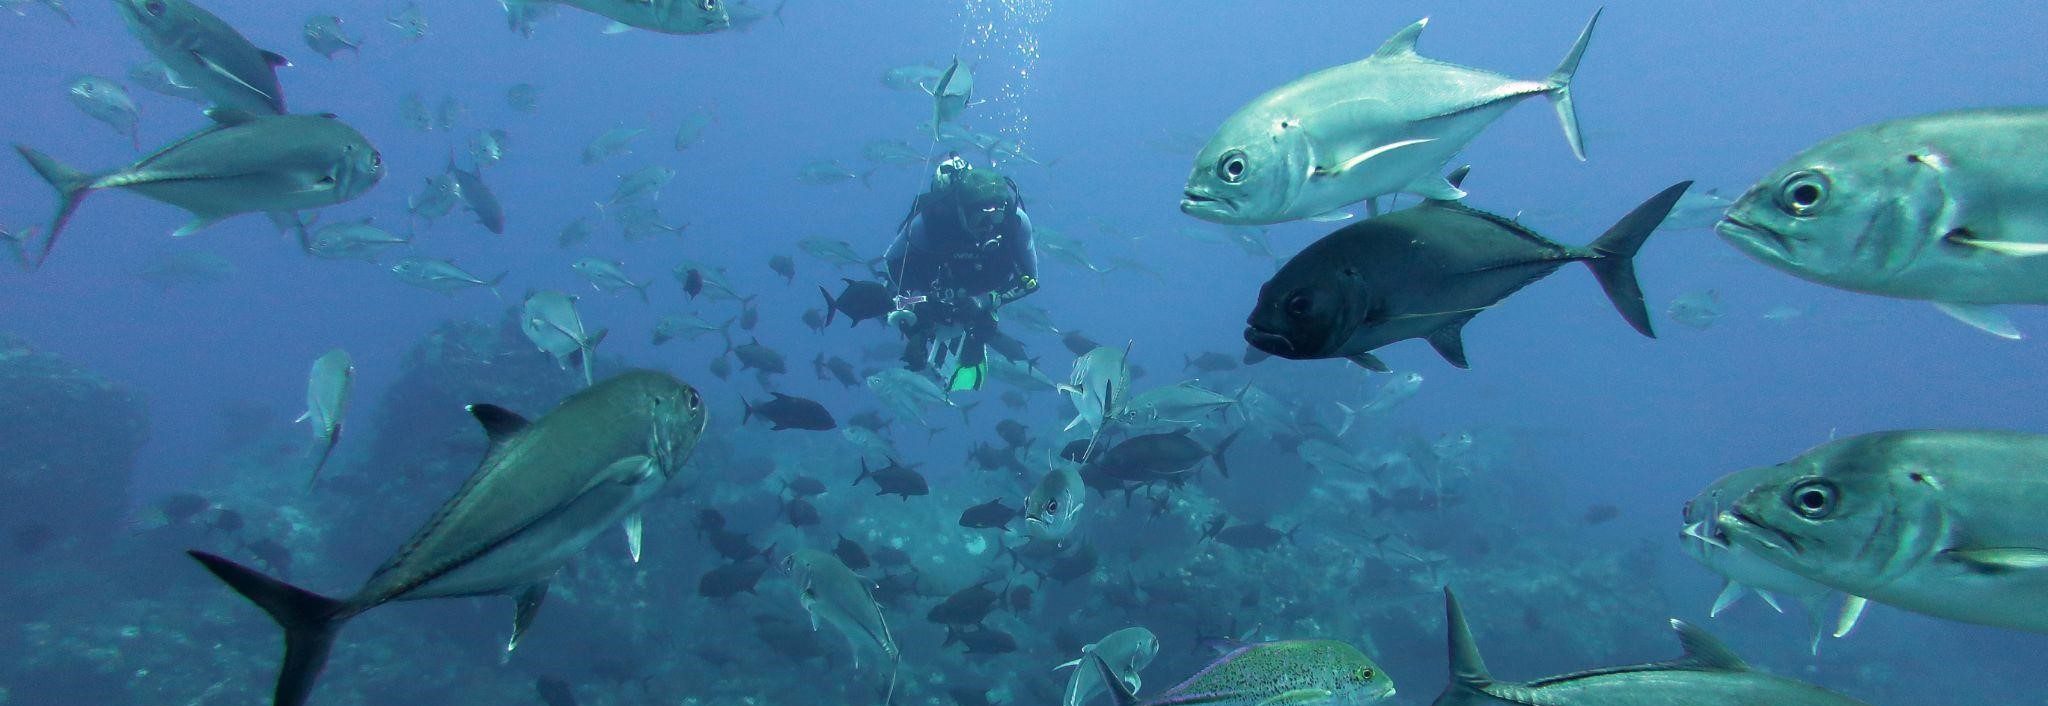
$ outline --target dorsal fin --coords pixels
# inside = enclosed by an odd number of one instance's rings
[[[1425,17],[1397,32],[1383,43],[1373,54],[1373,58],[1397,58],[1418,56],[1416,44],[1422,31],[1428,24],[1429,18]]]
[[[1673,619],[1669,622],[1678,635],[1684,654],[1671,663],[1672,667],[1715,671],[1746,671],[1750,668],[1744,661],[1724,644],[1703,629],[1682,620]]]
[[[1463,612],[1453,592],[1447,585],[1444,590],[1446,605],[1446,625],[1451,673],[1453,688],[1463,688],[1482,692],[1493,682],[1471,634]]]
[[[492,404],[479,403],[470,405],[466,408],[484,429],[493,445],[503,444],[505,440],[523,430],[530,424],[528,420],[515,412]]]

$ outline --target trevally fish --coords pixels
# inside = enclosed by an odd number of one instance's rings
[[[497,288],[507,274],[502,272],[489,280],[483,280],[465,271],[450,261],[423,257],[409,257],[399,261],[390,268],[401,280],[419,287],[447,294],[460,289],[471,287],[483,287],[492,292],[494,296],[502,297]]]
[[[360,55],[361,38],[351,36],[343,27],[343,19],[331,14],[317,14],[308,18],[303,27],[302,35],[306,44],[312,49],[330,60],[338,53],[345,50]]]
[[[1071,430],[1081,426],[1100,431],[1105,419],[1120,414],[1129,395],[1131,372],[1126,359],[1129,345],[1122,349],[1099,346],[1076,359],[1068,383],[1058,387],[1060,391],[1068,394],[1078,413],[1064,429]]]
[[[308,236],[307,253],[325,259],[357,259],[375,263],[382,252],[394,246],[410,243],[411,237],[400,237],[374,225],[372,219],[365,218],[358,220],[332,223],[319,227]]]
[[[588,281],[595,290],[608,293],[615,293],[620,290],[628,289],[635,290],[644,303],[649,301],[647,290],[653,280],[637,283],[631,280],[623,271],[623,264],[592,257],[585,257],[574,262],[571,267],[574,271]]]
[[[543,290],[529,295],[522,304],[521,332],[542,351],[553,357],[559,366],[565,368],[574,360],[581,366],[586,386],[592,383],[591,359],[595,347],[605,338],[607,331],[587,332],[580,316],[575,307],[575,298],[555,290]]]
[[[444,173],[453,181],[455,194],[469,211],[478,218],[479,223],[495,234],[504,234],[505,218],[501,203],[482,178],[480,168],[475,171],[466,171],[458,168],[451,150]]]
[[[933,99],[932,137],[936,140],[940,138],[939,126],[953,121],[972,104],[973,78],[971,69],[963,65],[956,55],[948,67],[926,91]]]
[[[892,412],[900,416],[912,418],[922,426],[929,428],[929,424],[923,415],[923,407],[936,405],[958,407],[948,396],[946,390],[928,376],[900,368],[887,368],[866,377],[866,384]],[[967,414],[963,408],[963,417]]]
[[[1831,441],[1765,471],[1715,520],[1731,548],[1752,552],[1794,573],[1853,596],[1949,620],[2048,634],[2048,524],[2038,510],[2048,494],[2048,436],[2004,431],[1912,430],[1870,433]]]
[[[818,237],[809,237],[798,241],[798,247],[806,253],[835,266],[864,265],[869,259],[861,257],[849,242]]]
[[[873,168],[866,172],[855,172],[836,160],[813,160],[800,167],[797,178],[799,182],[810,185],[830,185],[849,181],[858,180],[865,186],[869,185],[869,179],[874,172]]]
[[[881,81],[884,86],[893,90],[929,90],[944,73],[944,69],[924,64],[915,64],[895,67],[885,70],[881,77]]]
[[[889,691],[885,704],[892,699],[896,678],[895,669],[900,666],[900,653],[879,605],[872,596],[869,582],[856,574],[835,556],[826,552],[805,548],[796,550],[785,561],[785,568],[798,590],[799,603],[809,616],[814,632],[822,624],[830,625],[846,637],[857,669],[863,649],[872,648],[892,663]]]
[[[1633,256],[1691,182],[1671,186],[1638,206],[1590,245],[1576,248],[1556,243],[1512,220],[1449,201],[1435,200],[1345,227],[1308,246],[1263,285],[1243,337],[1263,352],[1290,359],[1346,358],[1376,372],[1390,370],[1370,352],[1396,341],[1423,337],[1452,366],[1467,367],[1461,330],[1471,319],[1527,285],[1574,261],[1587,264],[1618,311],[1641,335],[1655,337],[1634,269]]]
[[[178,79],[161,60],[152,60],[131,65],[127,76],[138,85],[155,93],[200,103],[208,102],[206,94],[198,89]]]
[[[684,151],[695,145],[701,138],[704,132],[714,120],[714,116],[709,110],[699,109],[686,115],[679,122],[673,144],[675,151]]]
[[[1290,640],[1247,645],[1233,650],[1179,684],[1141,703],[1145,706],[1174,706],[1199,703],[1223,706],[1260,706],[1283,703],[1298,706],[1361,706],[1390,698],[1396,692],[1392,680],[1375,662],[1348,643],[1332,640]],[[1120,706],[1140,706],[1141,702],[1101,654],[1090,654],[1092,664]]]
[[[594,165],[609,158],[630,153],[631,142],[642,133],[647,131],[643,128],[633,128],[620,125],[607,130],[587,145],[582,152],[582,163],[586,165]]]
[[[386,23],[397,31],[407,42],[417,42],[429,32],[429,23],[420,4],[415,0],[408,0],[402,8],[386,18]]]
[[[509,139],[508,133],[501,129],[482,130],[470,138],[469,151],[473,161],[479,169],[497,164],[504,159],[506,146]]]
[[[314,362],[308,379],[307,408],[294,422],[310,422],[315,441],[321,445],[318,457],[308,483],[315,483],[341,437],[343,424],[351,392],[354,369],[350,355],[338,347],[322,355]]]
[[[583,10],[610,19],[614,22],[603,31],[608,34],[617,34],[636,28],[667,34],[703,34],[727,29],[732,23],[724,0],[503,0],[508,14],[525,11],[525,6],[543,2],[552,2]]]
[[[1890,121],[1839,134],[1793,157],[1742,195],[1715,227],[1724,240],[1752,258],[1808,281],[1856,292],[1932,302],[1945,313],[1996,336],[2017,339],[2021,334],[2006,316],[1991,307],[2002,304],[2048,304],[2048,236],[2048,178],[2032,167],[2048,148],[2048,108],[2009,108],[1956,111]]]
[[[116,0],[115,4],[131,32],[151,54],[163,62],[179,84],[196,87],[216,106],[252,115],[278,115],[286,112],[284,98],[274,69],[292,65],[283,56],[257,48],[229,24],[188,0]]]
[[[1139,672],[1151,663],[1159,650],[1158,638],[1149,630],[1139,625],[1113,631],[1096,642],[1083,646],[1081,657],[1060,665],[1054,669],[1073,668],[1062,697],[1061,706],[1082,706],[1096,694],[1105,690],[1100,671],[1090,661],[1099,657],[1129,692],[1136,693],[1141,687],[1143,681]]]
[[[1080,512],[1085,505],[1086,488],[1075,465],[1055,462],[1024,500],[1021,510],[1024,517],[1025,534],[1034,542],[1049,542],[1056,546],[1064,544],[1078,526]]]
[[[714,324],[695,316],[668,316],[659,320],[652,334],[652,344],[661,345],[674,338],[679,336],[687,340],[693,340],[702,335],[709,333],[718,333],[729,336],[730,320],[722,324]]]
[[[67,87],[67,96],[77,108],[94,119],[106,124],[119,133],[129,137],[134,148],[139,149],[139,140],[137,127],[139,119],[138,109],[132,98],[120,84],[105,78],[87,75],[73,80]]]
[[[1820,641],[1824,635],[1844,636],[1855,626],[1867,602],[1860,598],[1845,595],[1842,611],[1831,616],[1823,610],[1828,599],[1837,593],[1833,589],[1777,565],[1749,546],[1731,543],[1717,520],[1721,513],[1732,508],[1737,499],[1775,472],[1772,467],[1759,467],[1731,473],[1715,481],[1684,505],[1681,543],[1686,554],[1727,580],[1708,615],[1715,618],[1751,591],[1780,613],[1784,612],[1778,597],[1789,597],[1805,607],[1814,632],[1809,647],[1816,655]]]
[[[126,167],[99,174],[87,174],[67,167],[31,148],[16,144],[16,149],[59,194],[59,204],[44,244],[34,263],[39,266],[85,196],[100,189],[123,188],[191,212],[194,218],[172,234],[186,236],[228,217],[248,212],[316,209],[351,200],[370,190],[381,178],[384,170],[379,152],[356,130],[329,115],[258,115],[217,108],[208,112],[216,124],[168,145]]]
[[[1482,704],[1565,706],[1649,706],[1663,704],[1769,704],[1773,706],[1869,706],[1863,702],[1801,682],[1752,670],[1742,659],[1706,631],[1680,620],[1670,621],[1685,652],[1677,660],[1595,669],[1523,683],[1496,680],[1490,675],[1454,594],[1445,588],[1451,680],[1432,706],[1476,706]]]
[[[1131,425],[1191,425],[1198,428],[1214,415],[1227,410],[1237,402],[1236,397],[1219,393],[1200,386],[1193,381],[1185,381],[1178,384],[1154,388],[1131,398],[1115,418],[1120,423]]]
[[[638,548],[638,509],[680,471],[705,428],[707,411],[697,390],[663,373],[642,370],[623,373],[568,397],[553,410],[531,422],[509,410],[483,403],[468,406],[491,439],[491,448],[469,480],[352,595],[337,600],[295,587],[219,556],[195,550],[188,553],[229,586],[265,610],[286,632],[286,653],[273,697],[273,706],[301,706],[307,700],[340,628],[352,618],[386,603],[447,597],[512,594],[516,602],[514,629],[506,649],[514,649],[535,616],[554,574],[601,532],[624,521],[632,546]]]
[[[1440,200],[1462,199],[1464,192],[1439,176],[1442,167],[1502,114],[1525,98],[1543,94],[1551,99],[1574,155],[1583,161],[1584,150],[1569,89],[1599,14],[1597,10],[1557,69],[1543,80],[1523,80],[1423,57],[1415,49],[1427,18],[1396,33],[1367,59],[1313,73],[1261,95],[1227,119],[1195,158],[1180,207],[1184,213],[1212,222],[1243,225],[1273,224],[1322,215],[1359,201],[1402,191]]]
[[[1396,376],[1382,384],[1369,402],[1360,408],[1360,412],[1375,414],[1384,414],[1404,403],[1418,393],[1420,387],[1424,380],[1420,373],[1411,371]]]
[[[462,199],[458,184],[452,176],[444,172],[426,177],[420,191],[408,197],[407,204],[409,218],[414,217],[425,219],[431,228],[435,221],[451,212]]]
[[[1706,330],[1725,315],[1725,308],[1716,290],[1708,289],[1685,294],[1673,299],[1666,309],[1667,316],[1672,320],[1696,330]]]
[[[1712,229],[1725,215],[1734,202],[1718,193],[1714,188],[1701,192],[1690,191],[1679,200],[1659,228],[1665,230],[1679,230]]]

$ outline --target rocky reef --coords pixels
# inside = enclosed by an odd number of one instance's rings
[[[147,438],[149,424],[144,402],[137,392],[58,356],[34,351],[23,341],[0,335],[0,511],[10,543],[25,553],[38,553],[73,544],[92,546],[105,544],[124,518],[134,457]]]

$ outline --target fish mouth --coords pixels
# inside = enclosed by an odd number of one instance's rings
[[[1198,212],[1222,214],[1236,211],[1236,205],[1230,199],[1208,195],[1193,189],[1185,190],[1179,208],[1185,213],[1195,216]]]
[[[1247,343],[1256,349],[1274,356],[1290,359],[1302,359],[1304,355],[1296,350],[1294,343],[1285,335],[1266,331],[1254,326],[1247,326],[1242,334]]]
[[[1755,542],[1773,550],[1789,554],[1798,554],[1803,551],[1798,541],[1790,535],[1762,523],[1738,507],[1724,512],[1717,516],[1714,524],[1718,536],[1723,539],[1725,548],[1727,540],[1740,538]]]
[[[1794,262],[1791,239],[1780,233],[1761,226],[1743,221],[1733,216],[1726,216],[1715,224],[1715,231],[1725,239],[1755,257],[1769,261],[1788,263]]]

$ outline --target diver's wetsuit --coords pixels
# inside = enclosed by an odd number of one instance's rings
[[[982,343],[993,330],[995,308],[1028,295],[1037,289],[1037,262],[1029,217],[1020,206],[985,239],[969,234],[955,219],[943,218],[928,224],[921,213],[910,218],[884,256],[887,277],[901,296],[926,296],[928,300],[911,308],[918,321],[905,332],[908,340],[904,360],[911,369],[920,371],[926,365],[933,332],[943,323],[958,325],[968,332],[957,364],[964,367],[982,363]]]

